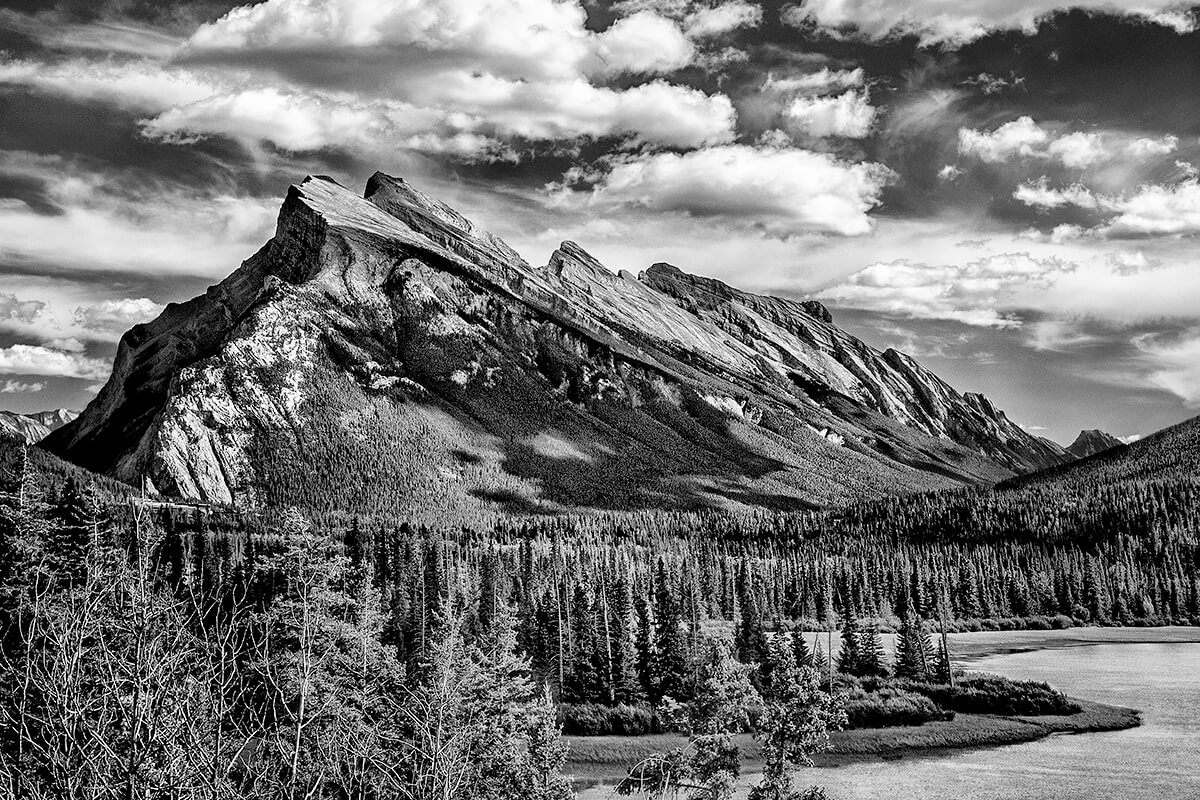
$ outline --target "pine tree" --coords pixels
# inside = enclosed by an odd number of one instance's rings
[[[774,665],[770,697],[764,698],[764,709],[758,722],[764,763],[762,780],[750,792],[750,800],[794,800],[797,796],[792,787],[792,774],[796,766],[812,766],[811,755],[828,747],[828,730],[841,728],[846,722],[843,697],[822,692],[820,674],[815,668],[796,665],[791,648],[777,636],[772,642],[769,656]]]
[[[877,625],[872,622],[861,632],[858,649],[858,660],[857,669],[854,674],[864,677],[871,677],[886,676],[887,670],[884,661],[884,653]]]
[[[851,609],[845,617],[841,634],[841,644],[837,660],[837,670],[846,674],[858,674],[860,669],[861,647],[862,633],[856,616]]]
[[[679,604],[668,578],[664,562],[660,559],[656,570],[654,598],[654,647],[650,667],[653,683],[651,698],[657,702],[665,697],[680,701],[688,699],[688,659],[686,634],[682,626]]]

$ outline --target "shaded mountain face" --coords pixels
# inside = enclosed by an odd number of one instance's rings
[[[0,435],[15,437],[27,443],[37,443],[54,431],[76,418],[79,413],[65,409],[57,409],[50,411],[46,411],[24,414],[0,410]]]
[[[221,503],[276,504],[437,517],[488,512],[734,506],[789,508],[840,504],[856,498],[990,482],[1069,459],[1061,448],[1025,433],[981,395],[963,394],[894,349],[881,353],[839,329],[821,304],[753,295],[658,263],[639,276],[609,272],[578,245],[565,241],[544,267],[533,267],[503,242],[401,180],[377,173],[362,198],[324,177],[309,178],[288,192],[274,238],[223,282],[124,335],[109,381],[79,419],[51,435],[44,446],[83,466],[133,483],[146,479],[163,494]]]
[[[1079,435],[1073,443],[1066,448],[1067,452],[1078,459],[1083,459],[1121,445],[1121,441],[1108,433],[1095,429],[1081,431]]]

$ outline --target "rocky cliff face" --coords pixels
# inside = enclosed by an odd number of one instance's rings
[[[377,173],[362,199],[327,178],[309,178],[287,194],[274,238],[225,281],[124,336],[110,380],[80,418],[52,435],[44,446],[82,465],[132,482],[147,479],[162,493],[226,503],[296,503],[320,508],[442,515],[498,510],[551,512],[576,508],[641,508],[745,505],[783,507],[836,504],[860,497],[992,481],[1064,460],[1063,450],[1023,432],[982,396],[961,394],[901,352],[875,350],[841,330],[821,304],[754,295],[658,263],[639,276],[611,273],[575,243],[564,242],[544,267],[533,267],[503,242],[401,180]]]
[[[1106,432],[1095,429],[1081,431],[1079,435],[1073,443],[1067,447],[1066,451],[1076,458],[1082,459],[1122,445],[1121,441]]]
[[[0,434],[17,438],[26,443],[35,443],[41,441],[51,433],[77,417],[79,413],[65,409],[22,414],[8,411],[0,411]]]

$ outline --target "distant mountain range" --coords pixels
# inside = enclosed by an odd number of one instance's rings
[[[15,412],[0,410],[0,435],[14,436],[28,443],[37,443],[54,431],[78,417],[78,412],[65,409],[57,409],[49,411],[21,414]]]
[[[325,177],[310,177],[287,193],[274,238],[223,282],[123,336],[110,380],[81,415],[46,438],[44,447],[79,465],[136,484],[144,479],[164,495],[243,505],[287,503],[320,509],[441,514],[460,512],[753,506],[795,508],[835,505],[882,494],[984,484],[1071,461],[1073,454],[1020,428],[983,395],[961,393],[902,352],[876,350],[839,328],[821,303],[756,295],[659,263],[636,275],[611,273],[575,243],[564,242],[544,267],[533,267],[506,244],[400,179],[376,173],[362,198]]]

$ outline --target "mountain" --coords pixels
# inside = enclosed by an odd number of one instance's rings
[[[577,244],[565,241],[542,269],[533,267],[507,244],[401,180],[376,173],[362,198],[325,177],[311,177],[288,191],[273,238],[229,277],[192,301],[169,305],[155,321],[134,327],[121,340],[111,378],[79,418],[49,436],[43,446],[82,466],[134,483],[145,479],[164,495],[243,505],[288,503],[316,509],[454,515],[511,511],[749,506],[797,508],[842,504],[858,498],[990,482],[1068,460],[1065,450],[1027,434],[980,394],[961,394],[902,352],[876,350],[838,328],[820,303],[759,296],[658,263],[639,275],[609,272]]]
[[[1067,447],[1066,451],[1075,457],[1081,459],[1103,452],[1114,447],[1120,446],[1122,442],[1114,436],[1096,429],[1082,430],[1079,435],[1073,443]]]
[[[17,437],[28,443],[39,442],[51,433],[76,418],[79,413],[65,409],[22,414],[9,411],[0,410],[0,433]]]
[[[1149,481],[1194,481],[1200,473],[1200,417],[1194,417],[1127,445],[1119,442],[1110,448],[1075,462],[1028,474],[1004,481],[999,488],[1038,487],[1072,488],[1077,487],[1095,487],[1124,482]]]

